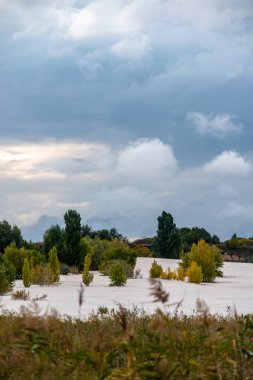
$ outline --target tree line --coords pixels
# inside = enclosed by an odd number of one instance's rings
[[[0,224],[0,253],[4,253],[5,248],[14,242],[17,248],[24,248],[39,251],[48,257],[49,252],[54,246],[57,249],[59,261],[70,266],[79,266],[81,261],[83,260],[82,253],[84,247],[81,241],[84,238],[92,240],[111,241],[117,240],[128,244],[128,239],[118,232],[116,228],[95,230],[88,224],[82,224],[81,215],[75,210],[70,209],[64,215],[64,219],[65,227],[63,228],[58,224],[53,225],[44,232],[43,241],[39,242],[26,241],[23,237],[20,229],[17,225],[11,226],[5,219]],[[150,239],[151,243],[149,246],[150,250],[139,247],[139,256],[152,256],[170,258],[179,258],[181,253],[189,251],[192,245],[203,239],[207,244],[219,244],[221,239],[216,235],[211,235],[204,227],[177,227],[171,214],[164,210],[158,218],[158,223],[156,236]],[[226,243],[227,247],[236,249],[241,245],[235,233]],[[252,239],[247,239],[247,242],[253,243]]]
[[[29,266],[32,279],[30,283],[41,284],[59,277],[59,272],[62,274],[83,272],[83,281],[87,286],[93,280],[89,270],[99,270],[101,274],[112,276],[112,284],[125,283],[127,278],[135,277],[134,270],[137,256],[171,258],[180,259],[195,245],[202,241],[210,245],[217,245],[220,241],[217,235],[212,235],[203,228],[195,227],[191,228],[187,227],[181,228],[177,227],[171,214],[164,211],[158,218],[158,224],[156,236],[148,241],[152,243],[149,248],[141,245],[134,246],[128,242],[127,238],[121,234],[114,228],[95,231],[88,224],[82,225],[81,215],[75,210],[70,209],[64,215],[64,229],[58,224],[52,226],[45,231],[42,242],[25,241],[22,236],[21,231],[16,225],[12,226],[5,220],[0,223],[0,293],[2,288],[5,292],[15,279],[23,277],[24,263],[26,273]],[[228,246],[237,246],[240,242],[235,235],[228,242]],[[56,260],[59,264],[53,264]]]

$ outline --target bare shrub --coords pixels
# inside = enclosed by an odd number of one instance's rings
[[[37,265],[32,269],[31,274],[31,279],[33,284],[41,285],[41,286],[45,285],[49,285],[54,284],[55,280],[55,276],[50,267],[49,264],[43,264],[41,265]]]
[[[11,299],[16,300],[29,300],[30,298],[30,293],[23,289],[24,290],[18,290],[14,292],[11,293]]]

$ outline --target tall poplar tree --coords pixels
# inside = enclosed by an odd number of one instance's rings
[[[158,218],[158,224],[157,235],[155,239],[154,248],[157,255],[161,257],[168,258],[179,258],[181,247],[181,242],[180,235],[175,223],[171,214],[164,211]]]
[[[75,266],[80,267],[81,264],[80,259],[80,250],[81,228],[81,215],[76,211],[71,209],[66,212],[64,216],[65,226],[65,235],[66,257],[66,263],[70,266]]]

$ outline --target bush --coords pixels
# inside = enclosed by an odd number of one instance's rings
[[[239,246],[239,241],[235,233],[228,242],[229,249],[230,248],[236,250]]]
[[[4,265],[5,264],[0,263],[0,295],[2,295],[7,292],[11,290],[11,287],[9,282],[7,278],[6,269]]]
[[[70,269],[70,273],[73,274],[78,275],[79,274],[79,270],[77,266],[71,266]]]
[[[160,278],[164,280],[173,280],[174,278],[174,271],[173,273],[168,265],[168,268],[164,271],[161,273]]]
[[[110,270],[109,277],[111,281],[110,286],[123,286],[125,285],[127,281],[127,277],[124,271],[124,270],[123,266],[119,263],[115,263],[111,266]]]
[[[140,268],[137,267],[134,271],[133,276],[134,279],[139,279],[143,278],[143,276]]]
[[[151,267],[149,271],[149,274],[150,278],[160,278],[163,272],[162,266],[158,264],[156,260],[154,260]]]
[[[15,243],[13,243],[8,246],[5,249],[3,257],[4,257],[4,261],[13,264],[15,268],[16,274],[16,278],[21,279],[22,277],[22,271],[24,263],[24,259],[27,258],[29,262],[31,267],[35,266],[35,265],[43,263],[45,261],[45,257],[39,252],[38,251],[21,248],[21,249],[16,247]]]
[[[203,281],[203,275],[201,266],[199,266],[194,260],[193,262],[192,260],[191,265],[186,271],[186,274],[188,277],[189,282],[199,284]]]
[[[43,294],[42,296],[36,296],[31,300],[36,301],[40,301],[48,299],[47,298],[47,294]]]
[[[93,273],[89,272],[85,272],[84,274],[83,272],[82,278],[84,285],[89,286],[92,282],[94,277]]]
[[[16,291],[11,293],[11,299],[16,300],[29,300],[30,298],[30,293],[25,290],[18,290]]]
[[[153,257],[153,252],[148,248],[144,246],[145,247],[141,246],[137,246],[132,249],[136,252],[138,258],[139,257]]]
[[[122,266],[127,277],[128,278],[133,278],[134,276],[134,267],[130,264],[124,260],[112,260],[108,261],[105,261],[100,265],[99,270],[102,275],[108,276],[110,272],[111,266],[116,263],[118,263]]]
[[[55,277],[55,276],[50,267],[49,264],[43,264],[41,265],[37,265],[32,269],[31,274],[31,279],[33,284],[42,285],[40,286],[46,285],[50,285],[54,283]]]
[[[30,287],[31,283],[31,276],[30,269],[30,265],[27,258],[25,258],[24,261],[22,272],[22,277],[23,285],[26,287]]]
[[[197,245],[193,244],[190,252],[183,256],[181,258],[180,266],[185,270],[190,267],[192,262],[194,261],[202,268],[203,278],[203,282],[213,282],[218,274],[221,275],[222,273],[220,269],[223,264],[222,257],[218,248],[214,246],[206,244],[204,240],[200,240]]]
[[[108,308],[104,306],[100,306],[98,309],[98,314],[102,316],[108,314],[109,314],[109,309]]]
[[[37,265],[44,264],[46,263],[46,256],[40,252],[38,251],[33,250],[29,250],[21,249],[21,251],[23,251],[24,256],[27,257],[30,262],[30,266],[33,267]]]
[[[120,264],[123,268],[125,274],[127,278],[132,278],[133,276],[135,264],[136,264],[137,254],[135,250],[130,248],[126,243],[117,240],[110,242],[110,247],[104,251],[101,255],[99,270],[103,275],[109,275],[112,266],[116,263]]]
[[[90,272],[89,273],[92,257],[92,256],[90,253],[86,255],[84,262],[84,266],[82,278],[83,282],[88,287],[93,280],[94,275]]]
[[[101,263],[103,262],[115,260],[124,260],[134,268],[136,264],[137,255],[135,251],[127,246],[124,242],[115,241],[111,242],[111,247],[101,254]]]
[[[60,266],[59,261],[57,255],[57,249],[54,247],[50,250],[49,255],[49,265],[53,274],[54,274],[54,282],[58,282],[60,278]]]
[[[91,270],[98,270],[100,265],[101,265],[101,257],[104,252],[109,248],[111,247],[112,243],[112,242],[105,240],[100,239],[97,235],[94,239],[94,240],[88,237],[85,237],[84,239],[88,244],[89,245],[92,252],[92,259],[91,266]]]
[[[177,276],[177,280],[180,281],[184,281],[186,276],[186,274],[182,267],[178,266],[180,267],[177,267],[176,272]]]
[[[180,267],[172,271],[169,266],[166,271],[163,271],[160,277],[161,279],[168,280],[177,280],[184,281],[185,275],[185,273],[183,269],[181,268]]]
[[[70,273],[71,268],[66,264],[64,263],[60,263],[60,274],[63,275],[68,275],[66,274]]]

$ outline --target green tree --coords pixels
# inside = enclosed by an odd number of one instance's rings
[[[87,237],[93,237],[91,238],[95,237],[93,235],[92,227],[87,224],[82,226],[81,227],[81,236],[82,238]]]
[[[0,255],[0,295],[2,295],[7,292],[11,290],[13,288],[14,282],[16,276],[15,267],[10,263],[4,261],[3,255]]]
[[[127,237],[126,237],[121,234],[120,234],[116,228],[111,228],[109,232],[112,239],[116,239],[121,241],[126,242],[128,241]]]
[[[208,231],[203,228],[195,227],[191,228],[187,227],[184,227],[179,229],[179,231],[182,243],[182,247],[184,251],[189,251],[191,248],[192,244],[197,244],[199,240],[204,240],[206,243],[211,244],[216,244],[220,242],[220,241],[217,235],[215,235],[211,236],[211,235]]]
[[[110,230],[106,229],[98,230],[99,231],[94,231],[93,234],[103,240],[109,240],[107,241],[118,240],[123,242],[127,242],[127,238],[123,236],[123,235],[118,232],[116,228],[111,228]]]
[[[49,255],[49,265],[51,270],[54,275],[54,282],[58,282],[60,278],[60,266],[57,254],[57,250],[56,247],[54,247],[50,250]]]
[[[29,262],[27,258],[25,258],[22,270],[22,277],[23,285],[26,287],[30,287],[31,283],[31,279],[30,266]]]
[[[24,243],[23,237],[22,236],[21,231],[15,224],[13,227],[5,220],[3,220],[0,224],[0,252],[4,253],[4,249],[8,246],[13,242],[15,243],[18,248],[22,247]]]
[[[101,263],[104,262],[114,260],[123,260],[134,267],[135,267],[137,258],[137,254],[135,250],[130,248],[128,245],[123,242],[118,241],[114,241],[110,244],[109,248],[104,251],[101,255]]]
[[[73,210],[69,210],[64,214],[65,228],[65,235],[66,257],[66,263],[70,266],[76,266],[79,268],[82,264],[80,257],[80,250],[81,228],[81,219],[80,215],[77,211]]]
[[[2,252],[3,253],[5,248],[12,243],[12,228],[10,224],[5,220],[4,219],[1,223],[0,221],[0,252]]]
[[[15,243],[18,248],[21,248],[23,246],[24,242],[21,231],[15,224],[12,228],[12,242],[16,242]]]
[[[161,257],[170,258],[178,258],[180,254],[181,248],[181,240],[179,232],[174,222],[173,218],[171,214],[164,211],[163,210],[162,214],[158,218],[158,224],[157,235],[155,239],[154,245],[154,249],[156,254]]]
[[[104,229],[96,231],[96,236],[97,236],[102,240],[107,240],[111,241],[112,239],[111,234],[110,236],[110,231],[106,229]]]
[[[91,269],[94,270],[98,270],[101,264],[101,261],[102,255],[107,249],[111,247],[112,242],[111,242],[107,240],[102,240],[97,236],[93,239],[92,239],[89,237],[85,237],[85,240],[90,247],[92,251],[92,256]]]
[[[229,248],[237,250],[235,249],[237,249],[239,245],[239,241],[236,234],[233,234],[231,238],[228,242],[228,244]]]
[[[5,248],[3,257],[4,257],[5,262],[12,263],[14,266],[16,270],[16,274],[17,278],[21,278],[22,274],[22,269],[24,261],[24,256],[23,251],[22,251],[17,247],[15,243],[11,243],[10,245]]]
[[[214,244],[219,244],[220,242],[220,238],[216,235],[215,234],[212,236],[212,240],[211,243]]]
[[[43,237],[45,254],[48,254],[50,250],[55,246],[57,250],[57,254],[60,262],[64,262],[66,261],[65,246],[64,247],[65,232],[57,223],[56,225],[52,225],[49,229],[46,230]]]

